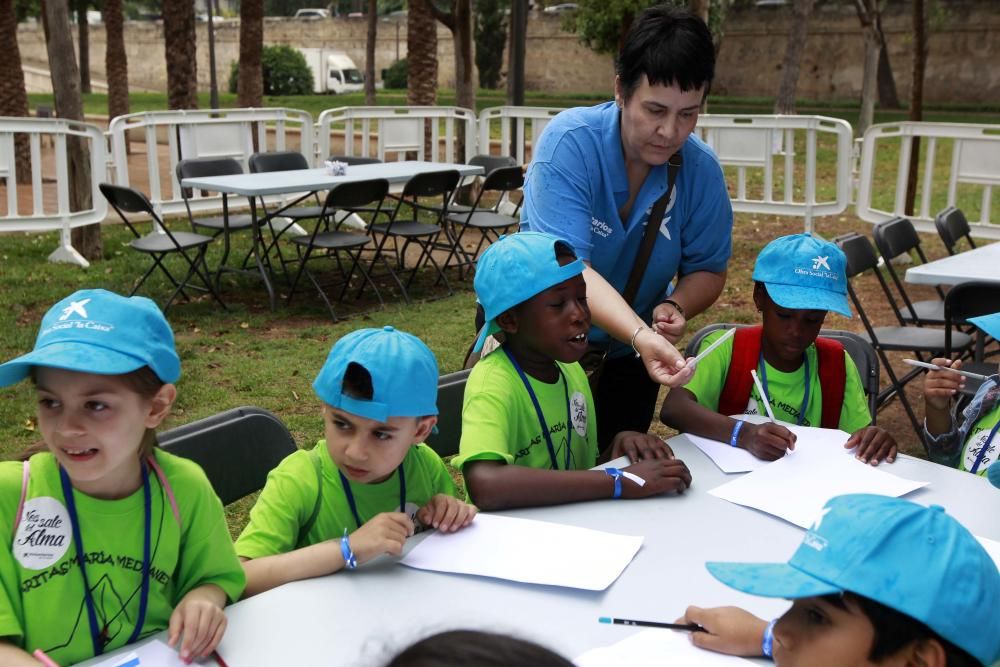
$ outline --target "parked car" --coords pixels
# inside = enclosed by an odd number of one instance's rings
[[[562,3],[546,7],[543,11],[546,13],[555,14],[575,11],[579,8],[577,3]]]
[[[300,19],[313,20],[330,18],[330,13],[328,9],[322,8],[303,8],[297,10],[293,18]]]

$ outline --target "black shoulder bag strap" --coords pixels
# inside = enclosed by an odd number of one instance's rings
[[[622,295],[625,301],[632,306],[654,247],[661,223],[673,192],[678,171],[682,164],[681,154],[678,150],[668,161],[668,182],[666,192],[654,204],[649,215],[641,244],[624,291]]]

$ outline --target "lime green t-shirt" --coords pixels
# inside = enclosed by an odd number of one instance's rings
[[[732,357],[734,339],[730,338],[699,363],[692,379],[685,387],[695,395],[699,404],[714,411],[718,411],[719,401]],[[804,364],[794,371],[786,373],[775,369],[765,361],[766,376],[768,384],[767,391],[774,416],[779,421],[797,424],[805,389]],[[853,361],[845,350],[845,369],[846,379],[839,428],[848,433],[852,433],[872,423],[859,374]],[[813,343],[806,350],[810,374],[809,395],[805,418],[802,423],[806,426],[820,426],[822,414],[822,389],[818,374],[817,350]],[[754,385],[744,414],[767,414],[759,404],[760,397]],[[717,331],[706,336],[701,347],[706,347],[723,335],[726,331]]]
[[[552,462],[536,411],[527,391],[512,364],[501,349],[479,361],[470,374],[465,391],[462,418],[462,431],[459,454],[451,463],[459,468],[473,460],[492,460],[542,469],[553,469]],[[567,364],[558,363],[567,384],[561,379],[551,385],[527,376],[542,409],[545,421],[550,432],[559,470],[565,469],[566,447],[570,447],[570,469],[579,470],[594,467],[597,457],[597,433],[593,400],[585,373],[579,363]],[[570,404],[570,423],[567,424],[567,387]]]
[[[983,448],[987,447],[987,451],[983,454],[976,475],[985,476],[989,467],[996,461],[998,452],[1000,448],[1000,435],[995,435],[990,441],[986,442],[993,428],[1000,420],[1000,401],[991,410],[980,418],[970,430],[969,434],[964,444],[958,467],[963,471],[970,471]]]
[[[338,470],[329,455],[325,440],[320,440],[313,450],[301,450],[290,455],[269,473],[266,484],[251,512],[249,523],[236,541],[236,551],[239,556],[253,559],[282,553],[343,536],[345,527],[350,534],[357,529],[356,521],[347,501]],[[428,445],[420,444],[410,448],[402,463],[406,487],[406,511],[411,517],[436,494],[458,496],[455,485],[442,459]],[[364,523],[380,513],[399,511],[400,480],[397,473],[382,482],[375,484],[350,483],[360,520]],[[300,535],[316,508],[317,497],[321,503],[314,523],[305,535]],[[320,463],[321,495],[316,469],[316,459]]]
[[[50,453],[32,455],[26,500],[12,548],[0,551],[0,635],[29,652],[42,648],[56,663],[67,665],[94,657],[78,556],[56,462]],[[192,588],[216,583],[232,601],[239,598],[245,585],[244,572],[234,552],[222,505],[200,467],[194,462],[156,450],[156,458],[174,492],[182,524],[178,526],[165,491],[151,470],[151,574],[148,607],[140,638],[166,629],[174,607]],[[124,646],[134,630],[139,611],[145,515],[143,488],[120,500],[100,500],[75,491],[74,496],[85,549],[86,569],[99,622],[108,622],[108,651]],[[11,536],[22,485],[22,463],[0,462],[0,534]]]

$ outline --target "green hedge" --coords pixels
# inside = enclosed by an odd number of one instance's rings
[[[313,93],[313,75],[301,52],[288,45],[264,46],[262,54],[263,84],[264,95],[280,96],[285,95],[307,95]],[[239,70],[239,61],[233,61],[229,81],[229,93],[236,93],[238,88]]]

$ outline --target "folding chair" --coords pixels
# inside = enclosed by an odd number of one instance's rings
[[[506,215],[499,212],[499,207],[509,193],[521,189],[524,183],[523,170],[518,166],[496,168],[485,177],[473,206],[466,212],[448,212],[446,216],[448,235],[452,238],[453,247],[444,264],[444,269],[448,269],[452,264],[452,258],[456,259],[454,266],[458,268],[461,276],[462,267],[466,266],[473,267],[485,242],[489,241],[491,232],[494,239],[498,239],[502,233],[519,224],[519,218],[515,216],[520,207],[519,203],[514,211],[514,215]],[[466,230],[470,227],[479,230],[481,234],[475,250],[470,254],[461,246],[461,240]],[[489,193],[501,193],[493,206],[481,207],[483,195]]]
[[[277,152],[260,152],[252,154],[249,159],[249,168],[251,173],[302,170],[311,168],[308,161],[301,153],[293,151],[279,151]],[[302,206],[293,205],[285,208],[279,208],[272,212],[268,212],[263,198],[261,198],[261,205],[266,218],[281,216],[297,222],[301,220],[316,219],[322,215],[323,206],[317,193],[313,193],[299,200],[307,199],[311,196],[316,205]]]
[[[128,245],[135,250],[149,255],[154,262],[134,286],[129,295],[134,295],[153,272],[159,268],[175,288],[161,309],[166,312],[179,294],[190,300],[184,288],[207,291],[226,310],[225,305],[212,285],[208,272],[205,256],[207,246],[213,241],[214,237],[188,232],[172,232],[163,222],[146,196],[135,189],[105,183],[98,185],[102,194],[135,237]],[[178,254],[184,258],[188,269],[183,279],[177,280],[162,261],[170,254]],[[126,213],[150,215],[152,226],[151,232],[143,236],[137,227],[138,222],[130,221]],[[194,285],[190,282],[195,275],[205,286]]]
[[[866,397],[873,425],[876,421],[877,415],[877,398],[880,386],[879,363],[876,351],[870,343],[856,333],[840,330],[822,329],[818,336],[834,339],[841,343],[857,368]],[[719,323],[705,326],[694,334],[687,344],[685,350],[685,356],[696,356],[704,338],[714,331],[747,326],[751,325],[728,323]]]
[[[906,325],[887,283],[879,270],[878,257],[872,244],[866,237],[852,233],[834,239],[847,256],[847,290],[867,334],[868,340],[875,349],[890,380],[890,386],[879,391],[876,404],[879,409],[895,396],[899,398],[918,438],[923,442],[922,428],[904,391],[905,385],[922,373],[922,369],[915,369],[898,378],[886,353],[892,351],[912,352],[919,360],[926,360],[925,355],[942,355],[947,346],[944,330]],[[898,326],[874,326],[864,310],[860,299],[851,282],[851,278],[870,272],[874,274],[897,319]],[[952,332],[952,344],[957,348],[968,348],[972,339],[963,332]]]
[[[884,261],[884,265],[906,308],[896,314],[904,320],[922,326],[926,324],[935,325],[944,325],[944,293],[939,286],[935,286],[939,299],[912,301],[907,293],[904,285],[891,261],[894,257],[915,252],[921,263],[926,263],[927,259],[922,249],[919,235],[910,220],[900,216],[874,225],[873,233],[875,243]]]
[[[439,238],[443,232],[444,216],[447,212],[447,204],[460,180],[460,174],[456,169],[417,174],[406,183],[388,222],[383,223],[373,222],[368,228],[377,242],[375,253],[371,261],[371,267],[383,258],[387,241],[392,238],[396,269],[390,268],[397,282],[401,286],[404,299],[409,304],[410,299],[407,291],[419,270],[429,262],[434,266],[438,274],[438,280],[444,282],[450,296],[453,292],[441,266],[433,256],[433,251],[442,249],[448,252],[452,252],[452,243],[439,243]],[[405,267],[405,253],[410,244],[416,244],[420,249],[418,260],[410,269]],[[421,197],[441,197],[441,209],[436,209],[419,201]],[[403,205],[409,206],[413,212],[413,218],[402,219],[400,215]],[[435,223],[420,222],[417,217],[421,211],[435,218]],[[404,287],[398,276],[403,273],[410,273]]]
[[[433,433],[427,437],[426,442],[438,455],[444,457],[458,454],[461,439],[462,413],[465,389],[470,370],[463,370],[444,375],[439,378],[438,393],[438,413],[437,433]]]
[[[341,275],[341,289],[338,301],[343,299],[356,269],[361,272],[364,282],[358,292],[359,298],[365,283],[372,287],[380,304],[385,306],[381,296],[362,260],[362,252],[371,239],[366,233],[352,233],[338,230],[335,223],[331,230],[332,215],[337,211],[355,212],[373,204],[376,216],[388,191],[388,181],[382,178],[339,185],[329,191],[312,233],[291,238],[299,248],[299,268],[291,285],[287,300],[289,304],[303,274],[307,275],[320,294],[335,321],[337,320],[336,314],[323,286],[312,272],[308,271],[307,264],[316,249],[322,251],[325,257],[333,257],[337,263],[337,268]],[[340,252],[351,258],[350,267],[346,272],[340,258]],[[382,258],[391,275],[395,275]],[[397,277],[397,284],[404,289]]]
[[[477,176],[471,177],[476,181],[491,174],[495,170],[500,168],[517,166],[517,162],[515,158],[510,156],[498,156],[483,154],[477,154],[468,160],[469,165],[483,167],[484,171],[484,177]],[[473,207],[469,205],[455,202],[453,196],[453,200],[448,203],[448,211],[452,213],[468,213]],[[456,190],[456,195],[466,185],[464,180]]]
[[[956,207],[950,206],[937,214],[934,221],[936,229],[949,255],[954,255],[956,246],[961,238],[965,238],[971,249],[975,249],[976,245],[971,235],[971,229],[964,213]]]
[[[945,336],[945,356],[950,359],[953,353],[951,325],[956,322],[967,322],[969,318],[992,314],[1000,309],[1000,283],[975,281],[957,284],[949,290],[945,300],[945,317],[946,321]],[[998,364],[984,362],[987,334],[977,329],[972,360],[963,364],[963,369],[985,375],[997,374]],[[963,393],[972,397],[980,386],[981,381],[967,378]]]
[[[236,408],[162,432],[157,437],[158,443],[166,452],[192,460],[201,466],[223,504],[227,505],[263,488],[269,471],[276,467],[284,458],[298,450],[296,443],[286,427],[273,413],[260,408],[246,406]]]

